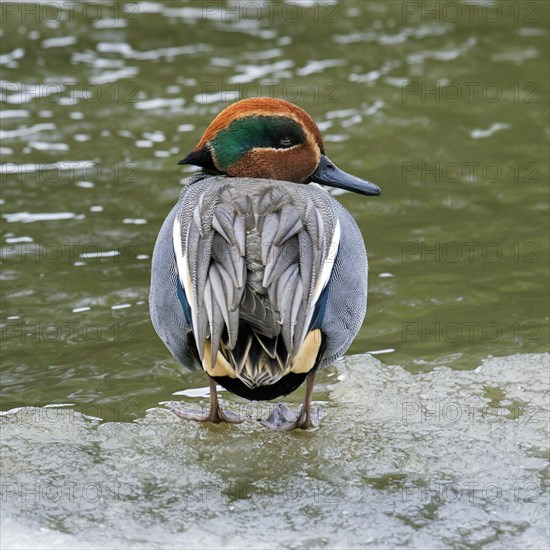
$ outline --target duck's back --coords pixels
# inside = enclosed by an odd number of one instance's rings
[[[175,357],[188,367],[200,366],[223,386],[248,399],[269,399],[289,393],[301,384],[308,372],[332,361],[345,352],[361,326],[366,307],[367,281],[367,261],[362,237],[351,215],[323,189],[313,184],[304,185],[270,180],[201,176],[191,179],[161,229],[153,257],[150,305],[154,328]]]

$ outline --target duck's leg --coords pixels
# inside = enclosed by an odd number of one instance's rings
[[[245,419],[229,411],[223,412],[219,404],[216,387],[216,382],[209,375],[210,403],[209,412],[195,411],[186,412],[173,409],[172,410],[178,417],[186,420],[190,420],[202,422],[212,422],[218,424],[223,422],[230,423],[242,423]]]
[[[289,431],[295,429],[308,429],[315,426],[311,416],[311,402],[315,378],[315,373],[310,373],[306,379],[306,392],[305,399],[299,414],[292,413],[285,404],[281,403],[274,408],[266,421],[261,421],[262,424],[273,430]]]

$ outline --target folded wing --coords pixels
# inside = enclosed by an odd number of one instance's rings
[[[249,183],[221,178],[220,183],[197,189],[196,196],[181,207],[174,224],[173,240],[179,279],[191,312],[191,320],[196,346],[205,371],[214,376],[230,376],[238,378],[250,387],[273,384],[290,371],[312,368],[321,342],[312,347],[311,336],[330,278],[340,238],[339,224],[327,201],[323,200],[325,192],[311,186],[254,180]]]

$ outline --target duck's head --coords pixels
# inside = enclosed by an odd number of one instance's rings
[[[380,189],[376,185],[351,175],[339,169],[326,157],[320,129],[304,110],[284,100],[269,98],[253,98],[239,101],[224,109],[207,128],[196,148],[179,163],[196,165],[213,174],[225,174],[232,177],[262,178],[302,183],[314,182],[344,189],[366,195],[380,195]]]

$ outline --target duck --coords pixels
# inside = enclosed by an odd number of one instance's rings
[[[185,181],[178,200],[161,227],[152,256],[150,299],[150,315],[155,331],[176,360],[190,370],[203,371],[208,379],[210,398],[208,411],[174,411],[181,419],[217,423],[240,423],[246,418],[221,408],[216,391],[219,386],[249,401],[269,401],[289,394],[306,382],[305,399],[297,415],[281,402],[262,423],[274,430],[308,429],[315,426],[311,404],[317,372],[345,354],[358,332],[366,315],[368,259],[363,238],[354,218],[323,186],[333,187],[368,196],[381,195],[379,186],[343,171],[327,157],[320,129],[306,111],[292,103],[278,98],[260,97],[241,100],[223,109],[209,125],[195,148],[177,164],[197,166],[199,170]]]

